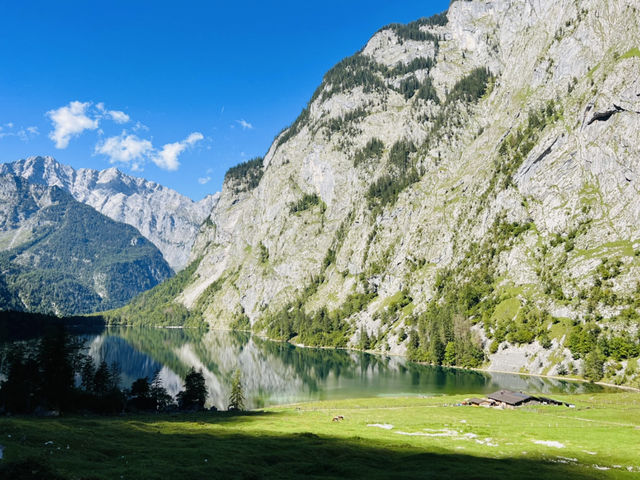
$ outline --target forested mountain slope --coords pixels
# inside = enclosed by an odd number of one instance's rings
[[[218,195],[210,195],[196,202],[171,189],[151,181],[126,175],[115,168],[100,171],[91,169],[76,169],[58,162],[50,157],[30,157],[12,163],[0,164],[0,174],[11,173],[24,178],[32,183],[59,187],[70,193],[77,201],[87,204],[113,220],[131,225],[158,247],[171,267],[176,270],[181,270],[186,265],[189,254],[199,227],[208,216],[217,201]]]
[[[72,196],[60,188],[31,184],[17,175],[0,175],[0,310],[10,309],[64,315],[94,312],[123,305],[138,293],[151,288],[171,276],[173,272],[158,249],[131,226],[111,220],[88,206],[74,200]]]

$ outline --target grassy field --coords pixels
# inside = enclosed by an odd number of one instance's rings
[[[401,478],[493,479],[498,475],[520,479],[549,479],[638,478],[640,474],[640,394],[618,393],[554,397],[575,403],[576,408],[546,406],[507,410],[454,406],[465,396],[449,396],[425,398],[382,398],[313,403],[271,408],[235,416],[228,413],[154,416],[35,418],[20,417],[0,419],[0,444],[4,446],[4,458],[0,463],[0,478],[48,478],[85,479],[334,478]],[[331,421],[337,415],[345,416],[343,421]],[[30,458],[30,466],[19,463]],[[50,467],[49,474],[39,471]]]

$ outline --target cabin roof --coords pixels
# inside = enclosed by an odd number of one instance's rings
[[[537,400],[541,402],[550,404],[559,405],[569,405],[564,402],[553,399],[547,397],[543,397],[539,396],[541,397],[536,397]]]
[[[515,392],[508,390],[500,390],[491,394],[487,395],[487,398],[509,405],[518,405],[526,401],[531,400],[535,398],[521,392]]]

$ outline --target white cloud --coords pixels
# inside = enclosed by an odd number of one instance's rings
[[[10,122],[0,127],[0,139],[7,137],[17,137],[22,141],[26,142],[40,134],[37,127],[33,126],[26,127],[22,127],[17,130],[14,129],[14,122]]]
[[[149,131],[149,127],[138,121],[137,121],[133,128],[134,131]]]
[[[165,144],[160,152],[151,158],[154,163],[159,167],[166,170],[173,171],[177,170],[180,164],[178,160],[179,155],[186,149],[204,138],[202,134],[198,132],[193,132],[185,140],[173,143]]]
[[[47,115],[51,120],[55,129],[49,133],[49,137],[55,142],[56,148],[63,149],[67,147],[71,138],[79,135],[86,130],[98,130],[98,134],[102,134],[102,130],[98,129],[100,120],[109,119],[116,123],[121,124],[129,122],[131,119],[129,115],[122,111],[116,110],[107,110],[103,102],[99,102],[94,105],[92,102],[86,102],[72,101],[68,105],[47,112]]]
[[[185,141],[189,146],[193,145],[204,138],[203,134],[199,132],[194,132],[189,135]]]
[[[121,111],[111,110],[107,112],[107,113],[114,122],[121,124],[126,123],[130,121],[130,116],[123,112]]]
[[[49,133],[49,138],[55,142],[56,148],[63,149],[67,147],[71,138],[79,135],[86,130],[94,130],[98,128],[98,119],[87,116],[87,110],[91,102],[86,102],[72,101],[66,106],[47,112],[47,114],[51,120],[54,126],[54,130]]]
[[[121,135],[107,138],[106,140],[95,147],[95,153],[103,154],[109,157],[110,163],[124,163],[130,165],[134,171],[139,171],[145,159],[153,150],[152,144],[149,140],[141,139],[135,135],[129,134],[124,130]]]
[[[211,179],[211,177],[209,176],[205,177],[202,177],[198,178],[198,183],[202,185],[207,184]]]
[[[253,125],[243,119],[239,120],[236,120],[236,121],[244,130],[249,129],[253,129]]]
[[[107,110],[103,102],[100,102],[95,105],[95,107],[100,113],[99,118],[109,118],[115,122],[120,124],[130,122],[130,116],[125,113],[121,111],[113,110]]]
[[[37,127],[33,126],[28,126],[30,127],[22,128],[18,130],[17,135],[22,141],[26,142],[35,137],[39,135],[39,132]]]
[[[180,164],[178,158],[183,151],[201,141],[204,137],[201,133],[197,132],[192,133],[185,139],[181,141],[173,143],[165,144],[159,152],[153,146],[150,140],[142,139],[135,135],[123,131],[120,135],[107,138],[102,142],[97,144],[94,153],[106,155],[109,159],[110,163],[122,163],[130,166],[131,169],[139,172],[146,161],[151,160],[159,167],[166,170],[173,171],[177,170]]]

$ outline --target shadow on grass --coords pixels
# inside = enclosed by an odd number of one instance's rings
[[[408,442],[391,442],[360,437],[338,438],[310,433],[275,434],[259,430],[244,431],[242,422],[265,413],[253,412],[248,415],[216,415],[173,418],[169,416],[94,421],[81,419],[3,424],[21,431],[22,441],[6,445],[5,460],[0,462],[0,478],[23,480],[48,477],[29,476],[34,469],[19,463],[27,459],[52,478],[73,479],[198,479],[202,478],[221,479],[381,479],[494,479],[499,477],[523,479],[558,479],[567,480],[609,478],[616,472],[601,472],[578,466],[517,458],[497,459],[466,455],[432,446],[429,451]],[[231,420],[239,422],[238,429],[231,431],[220,424]],[[55,440],[54,444],[46,446],[46,438]],[[69,449],[56,446],[70,445]]]
[[[112,417],[115,422],[134,424],[151,424],[159,422],[179,425],[187,422],[191,422],[199,424],[237,424],[250,423],[259,418],[284,416],[285,412],[279,412],[255,410],[253,411],[233,412],[223,411],[204,413],[200,412],[196,413],[184,413],[162,414],[157,415],[151,414],[133,415],[118,417]],[[96,422],[104,421],[104,417],[95,417]]]

